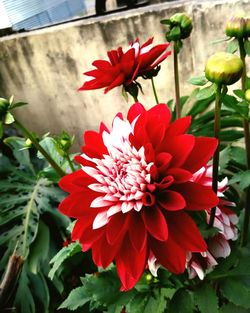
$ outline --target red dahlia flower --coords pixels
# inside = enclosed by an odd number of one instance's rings
[[[115,259],[118,274],[122,283],[121,290],[127,290],[133,287],[139,279],[147,265],[149,259],[153,254],[159,263],[170,271],[177,274],[181,273],[185,270],[186,256],[187,252],[202,252],[207,250],[207,246],[189,212],[205,210],[218,205],[218,199],[211,188],[192,181],[193,174],[207,163],[216,149],[217,143],[216,138],[202,137],[195,137],[186,133],[191,121],[190,117],[184,117],[170,124],[171,116],[169,109],[165,105],[160,104],[147,111],[141,104],[137,103],[130,108],[126,121],[120,113],[115,117],[111,132],[102,123],[99,132],[87,131],[84,136],[85,144],[82,149],[83,154],[76,160],[82,165],[81,169],[64,177],[60,182],[60,187],[71,194],[60,204],[60,212],[77,219],[72,234],[72,240],[79,240],[84,251],[91,249],[93,260],[97,266],[107,267]]]
[[[135,42],[131,42],[129,48],[125,53],[121,47],[116,50],[112,50],[107,52],[109,60],[96,60],[91,64],[96,67],[96,69],[83,73],[92,78],[90,80],[85,82],[78,90],[90,90],[94,89],[105,88],[105,93],[106,93],[113,88],[121,85],[128,86],[139,76],[148,74],[172,53],[166,50],[170,44],[168,43],[152,46],[153,38],[151,38],[141,46],[137,38]]]

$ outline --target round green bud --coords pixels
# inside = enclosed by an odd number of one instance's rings
[[[225,31],[227,36],[232,37],[238,38],[242,38],[244,37],[245,27],[245,19],[242,17],[233,17],[227,22]]]
[[[146,281],[150,282],[152,279],[153,278],[151,274],[147,274],[145,278],[146,278]]]
[[[247,89],[245,92],[245,98],[249,103],[250,101],[250,89]]]
[[[170,19],[171,26],[179,26],[180,28],[180,39],[184,39],[190,36],[193,27],[192,23],[192,19],[189,16],[184,13],[175,13]]]
[[[233,54],[224,52],[217,52],[208,59],[205,69],[205,75],[208,80],[217,84],[230,85],[234,83],[239,80],[242,74],[243,68],[243,64],[240,58],[237,56]]]
[[[32,141],[28,138],[25,142],[25,147],[30,147],[28,148],[32,147]]]

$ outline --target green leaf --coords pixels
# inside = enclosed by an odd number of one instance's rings
[[[20,165],[33,174],[35,174],[35,171],[33,166],[31,162],[30,155],[28,150],[23,150],[22,148],[24,147],[25,143],[25,139],[23,138],[13,136],[5,139],[4,138],[4,143],[11,147],[13,151],[13,154],[16,159]]]
[[[69,258],[75,254],[80,252],[82,250],[81,245],[77,242],[75,242],[68,245],[68,246],[61,249],[53,258],[50,262],[53,266],[50,271],[48,275],[48,276],[52,281],[56,273],[65,260]]]
[[[244,45],[245,51],[248,56],[250,56],[250,41],[249,40],[245,40]]]
[[[168,294],[168,290],[164,288],[160,289],[155,289],[152,296],[149,298],[147,303],[143,312],[146,313],[153,313],[151,312],[157,313],[161,313],[165,312],[166,306],[166,298]]]
[[[199,309],[201,313],[218,313],[218,299],[215,290],[208,284],[203,284],[199,286],[199,287],[194,293],[194,299],[195,303]]]
[[[208,81],[205,76],[196,76],[198,77],[193,77],[188,80],[187,82],[193,85],[202,86],[206,85],[208,82]]]
[[[169,19],[164,19],[160,21],[161,24],[170,25],[171,24],[171,20]]]
[[[235,304],[229,303],[225,305],[224,305],[220,308],[219,313],[250,313],[250,309],[246,309],[242,307],[234,305]]]
[[[193,313],[194,311],[194,307],[193,294],[189,291],[185,289],[179,289],[174,295],[170,302],[169,311],[167,312],[172,313]]]
[[[29,104],[25,102],[19,102],[11,104],[9,109],[11,110],[15,108],[23,106]]]
[[[36,274],[29,273],[30,287],[34,299],[37,307],[39,308],[39,312],[48,313],[49,313],[49,308],[50,296],[49,291],[46,280],[43,274],[41,272]]]
[[[46,225],[41,219],[39,223],[37,235],[35,240],[30,247],[30,253],[28,261],[28,265],[29,269],[32,273],[37,274],[39,271],[42,264],[41,263],[46,260],[48,255],[49,249],[50,238],[49,229]]]
[[[200,89],[196,96],[197,100],[204,100],[209,98],[215,95],[216,89],[216,87],[213,83],[212,85],[204,88]]]
[[[242,191],[243,190],[250,186],[250,170],[247,171],[243,172],[241,172],[236,174],[229,180],[229,184],[239,183],[239,187]]]
[[[144,312],[145,307],[148,301],[148,295],[146,293],[142,294],[139,293],[139,294],[132,298],[131,300],[126,307],[126,312],[129,313],[140,313]]]
[[[36,313],[35,304],[33,296],[31,291],[29,287],[30,283],[26,269],[24,267],[20,276],[16,293],[15,297],[15,301],[14,303],[20,313]]]
[[[77,288],[72,290],[66,300],[60,305],[58,309],[62,309],[75,310],[83,306],[88,302],[91,300],[91,295],[89,294],[87,289],[83,286]]]
[[[238,46],[238,41],[235,39],[233,40],[228,43],[226,51],[229,53],[234,53],[238,50],[239,44]]]
[[[235,89],[237,90],[233,90],[233,93],[237,96],[242,99],[245,99],[245,93],[240,89]]]
[[[228,300],[236,305],[241,306],[247,309],[250,309],[250,286],[246,284],[243,280],[231,277],[224,279],[220,285],[220,289],[224,297],[228,299]]]
[[[8,124],[12,124],[15,120],[13,116],[10,112],[6,112],[8,113],[5,115],[5,121],[4,119],[5,124],[10,125]]]

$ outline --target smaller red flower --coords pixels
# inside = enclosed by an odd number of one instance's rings
[[[104,93],[105,93],[114,88],[121,85],[128,86],[139,76],[148,74],[170,55],[172,51],[166,51],[170,43],[161,44],[154,46],[152,44],[154,38],[150,38],[147,42],[140,46],[139,39],[137,39],[133,42],[131,42],[129,47],[125,53],[121,47],[116,50],[112,50],[107,52],[109,60],[96,60],[91,64],[96,67],[96,69],[83,73],[91,78],[87,81],[78,90],[90,90],[102,88],[105,88]]]

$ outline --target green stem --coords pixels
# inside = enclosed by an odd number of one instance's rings
[[[159,100],[157,94],[154,81],[153,76],[151,79],[152,87],[154,95],[156,102],[156,104],[159,104]]]
[[[219,84],[217,85],[216,94],[215,104],[214,117],[214,136],[218,141],[218,145],[213,158],[213,169],[212,186],[213,190],[217,195],[218,183],[218,176],[219,164],[220,144],[219,136],[220,132],[220,121],[221,101],[221,88],[223,87]],[[216,207],[215,207],[211,209],[210,221],[209,222],[209,227],[213,227],[215,215],[216,213]]]
[[[249,227],[250,215],[250,187],[248,187],[246,191],[245,206],[244,218],[243,223],[243,228],[241,240],[241,245],[244,246],[247,244],[248,240]],[[243,125],[244,133],[245,145],[247,164],[247,169],[250,170],[250,142],[249,123],[247,118],[243,118]],[[244,46],[244,41],[241,37],[240,39],[238,39],[240,54],[241,59],[243,64],[243,71],[241,79],[242,91],[245,92],[246,90],[246,64],[245,60],[246,54]]]
[[[75,170],[73,164],[70,158],[68,153],[66,153],[65,156],[72,171],[73,173]]]
[[[174,75],[175,85],[176,107],[176,119],[180,118],[181,116],[180,96],[179,78],[178,65],[178,55],[177,44],[178,43],[174,42]]]
[[[24,127],[16,118],[15,120],[15,124],[19,130],[23,133],[24,136],[30,139],[34,146],[45,158],[48,162],[55,170],[58,174],[61,177],[65,175],[64,171],[58,166],[58,165],[44,149],[39,143],[29,130]]]

